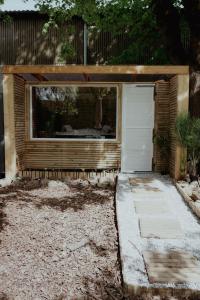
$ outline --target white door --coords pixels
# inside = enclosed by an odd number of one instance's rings
[[[152,171],[153,146],[153,142],[154,114],[154,87],[150,85],[125,84],[123,85],[122,110],[122,172],[147,171]]]

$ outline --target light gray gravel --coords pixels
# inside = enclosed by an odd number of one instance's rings
[[[3,211],[6,216],[5,219],[8,224],[4,224],[0,234],[0,292],[6,295],[9,300],[41,300],[46,299],[50,300],[63,299],[92,299],[93,295],[98,299],[109,299],[106,290],[109,286],[111,293],[115,289],[121,288],[121,280],[118,259],[118,246],[114,215],[114,192],[109,189],[102,189],[80,184],[72,184],[68,186],[64,184],[54,182],[46,186],[32,190],[29,182],[29,188],[23,187],[14,188],[10,190],[0,191],[0,198],[4,203]]]

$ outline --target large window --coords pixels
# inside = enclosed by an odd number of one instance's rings
[[[117,97],[117,86],[79,86],[71,85],[69,86],[56,86],[32,87],[31,124],[32,138],[76,139],[116,139],[116,135]]]

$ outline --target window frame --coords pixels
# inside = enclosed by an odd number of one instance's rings
[[[85,142],[103,142],[101,143],[110,142],[108,143],[113,142],[115,143],[119,141],[119,110],[119,102],[120,104],[119,97],[119,84],[109,83],[65,83],[59,84],[57,83],[53,84],[52,82],[48,84],[46,81],[45,84],[33,84],[29,85],[29,124],[30,128],[29,129],[30,141],[42,141],[57,142],[55,141],[63,142],[67,142],[71,141],[74,142],[78,141]],[[114,139],[110,139],[84,138],[37,138],[33,137],[33,110],[32,95],[32,91],[34,87],[50,87],[65,87],[70,86],[101,87],[115,87],[116,89],[116,136]]]

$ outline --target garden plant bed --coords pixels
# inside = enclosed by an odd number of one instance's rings
[[[196,216],[200,218],[200,188],[197,181],[195,181],[191,183],[189,183],[185,181],[178,181],[176,184],[176,186],[178,190],[186,202],[192,210]]]
[[[115,220],[114,197],[114,187],[97,187],[87,181],[76,180],[67,182],[40,180],[20,180],[7,187],[0,188],[0,202],[1,206],[0,225],[0,299],[38,299],[53,299],[126,299],[122,294],[120,267],[118,256],[118,241]]]

